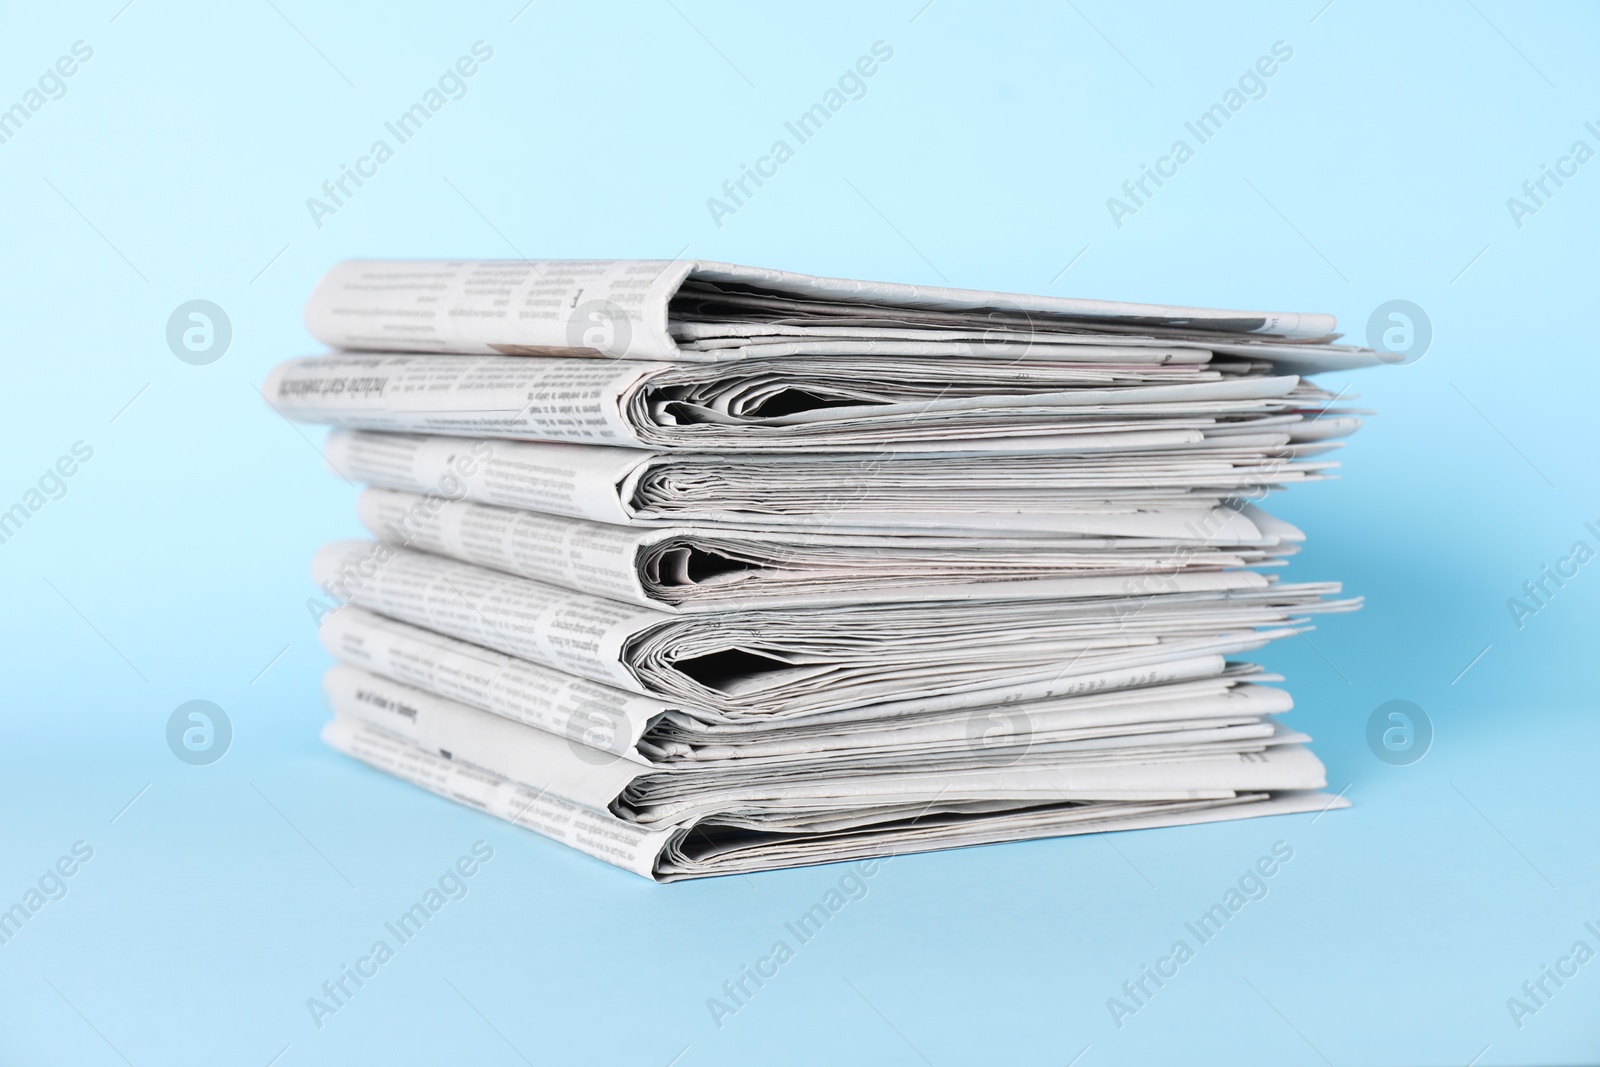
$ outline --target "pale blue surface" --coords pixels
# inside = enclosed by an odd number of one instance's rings
[[[78,839],[95,855],[0,953],[0,1062],[89,1064],[521,1063],[933,1063],[1106,1064],[1480,1064],[1594,1062],[1600,1055],[1600,961],[1591,962],[1519,1030],[1505,1002],[1600,920],[1595,808],[1597,562],[1518,631],[1504,603],[1597,520],[1594,310],[1600,161],[1589,164],[1518,230],[1504,202],[1597,121],[1594,7],[1305,1],[1204,13],[1186,6],[897,4],[753,9],[688,0],[606,8],[548,0],[477,5],[242,3],[105,2],[9,5],[0,42],[0,105],[8,105],[80,38],[95,54],[0,152],[5,434],[0,507],[7,507],[79,439],[95,454],[0,553],[6,704],[0,904],[9,904]],[[679,253],[811,272],[1151,301],[1335,311],[1354,338],[1379,302],[1410,298],[1432,315],[1434,348],[1420,363],[1351,379],[1377,415],[1345,453],[1345,479],[1295,492],[1274,507],[1312,536],[1292,575],[1342,579],[1368,606],[1270,654],[1353,811],[968,851],[896,859],[720,1031],[705,1004],[843,873],[823,868],[662,888],[370,772],[324,749],[307,563],[318,542],[355,533],[353,494],[254,392],[270,364],[314,349],[298,312],[317,275],[342,256],[672,256]],[[478,838],[496,852],[452,904],[319,1031],[304,1003]],[[1297,851],[1271,885],[1119,1031],[1105,1003],[1278,839]],[[316,229],[303,203],[479,39],[495,57],[348,205]],[[1119,231],[1104,203],[1279,39],[1295,50],[1267,87]],[[747,206],[716,228],[704,203],[880,39],[895,57]],[[1383,765],[1365,747],[1366,716],[1392,697],[1417,701],[1434,719],[1434,749],[1413,767]],[[225,707],[236,732],[227,758],[207,768],[180,764],[163,740],[168,714],[198,697]],[[235,337],[219,363],[191,367],[165,347],[168,313],[197,297],[226,308]]]

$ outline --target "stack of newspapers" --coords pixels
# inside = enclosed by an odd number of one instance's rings
[[[263,392],[291,420],[332,424],[327,463],[362,490],[358,513],[373,539],[328,544],[314,562],[321,639],[338,662],[326,677],[329,745],[381,770],[660,881],[1032,838],[1212,821],[1340,807],[1305,736],[1278,720],[1292,700],[1248,655],[1274,640],[1304,632],[1312,615],[1355,609],[1335,582],[1288,582],[1277,572],[1304,538],[1257,505],[1273,491],[1329,476],[1331,454],[1360,421],[1306,375],[1376,364],[1372,351],[1337,344],[1333,317],[1157,306],[832,279],[701,261],[347,261],[323,278],[306,308],[311,333],[339,351],[277,366]]]

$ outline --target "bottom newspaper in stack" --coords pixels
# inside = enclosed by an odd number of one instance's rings
[[[1004,600],[970,599],[668,614],[381,542],[343,542],[320,552],[315,577],[344,604],[321,622],[322,642],[341,661],[325,679],[334,718],[323,734],[330,745],[385,772],[540,833],[645,877],[666,881],[1050,836],[1206,822],[1343,806],[1344,800],[1318,793],[1326,777],[1305,736],[1274,721],[1292,702],[1259,667],[1230,658],[1300,630],[1306,614],[1354,608],[1331,583],[1291,584],[1245,570],[1168,575],[1153,592],[1130,595],[1116,579],[1076,579],[1073,594]]]

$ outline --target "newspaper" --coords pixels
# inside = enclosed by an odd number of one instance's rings
[[[1262,535],[1252,542],[1220,545],[1204,539],[1101,537],[1058,535],[969,537],[934,533],[819,530],[742,530],[706,524],[680,524],[668,528],[628,527],[395,490],[368,487],[358,499],[358,516],[371,533],[393,546],[413,548],[615,600],[678,612],[766,606],[810,606],[922,600],[1059,598],[1104,588],[1103,578],[1139,579],[1147,576],[1279,565],[1299,549],[1300,532],[1252,507],[1241,509]]]
[[[470,437],[505,437],[650,448],[735,451],[815,449],[880,452],[885,450],[1036,451],[1107,457],[1150,450],[1269,449],[1348,434],[1360,425],[1355,412],[1331,407],[1337,398],[1301,376],[1269,373],[1267,364],[1233,360],[1138,365],[1123,354],[1117,364],[933,358],[881,360],[851,357],[767,360],[712,366],[584,359],[342,353],[289,361],[272,369],[262,393],[288,419],[364,429]]]
[[[1129,347],[1177,347],[1253,354],[1285,365],[1340,369],[1374,364],[1370,351],[1332,344],[1336,322],[1327,314],[1234,311],[989,292],[829,278],[703,261],[573,260],[447,261],[346,261],[324,276],[306,306],[305,320],[313,336],[333,347],[365,350],[626,358],[637,360],[717,361],[814,355],[963,355],[1018,358],[1073,344],[1104,344],[1108,338]]]
[[[1356,609],[1335,582],[1287,582],[1271,572],[1298,552],[1304,535],[1255,505],[1273,492],[1334,476],[1336,453],[1366,415],[1307,376],[1376,364],[1373,351],[1339,344],[1331,315],[1198,309],[850,281],[698,261],[533,261],[345,262],[325,276],[305,310],[313,335],[341,351],[289,361],[272,370],[262,393],[287,419],[329,425],[328,465],[363,489],[357,514],[376,540],[333,542],[316,555],[321,641],[338,663],[326,675],[329,744],[374,767],[659,881],[1055,835],[1335,808],[1308,738],[1278,719],[1293,701],[1249,655],[1325,613]]]
[[[1161,732],[1076,740],[1038,740],[1014,750],[974,747],[899,756],[868,752],[835,754],[824,760],[778,761],[756,757],[712,763],[650,767],[627,760],[590,759],[561,737],[353,667],[336,665],[325,675],[325,688],[332,710],[402,737],[413,744],[522,783],[550,789],[575,803],[647,826],[736,810],[746,817],[795,811],[853,813],[881,804],[947,802],[1222,799],[1240,791],[1318,788],[1325,784],[1322,766],[1302,745],[1306,736],[1270,723],[1170,728]]]
[[[1167,744],[1078,746],[1066,742],[1010,762],[954,757],[899,768],[881,761],[836,760],[793,767],[649,768],[624,760],[597,763],[562,738],[360,670],[339,666],[329,673],[325,686],[336,717],[323,731],[327,743],[375,767],[554,838],[640,875],[664,881],[1064,833],[1160,825],[1341,807],[1341,800],[1312,793],[1325,783],[1321,764],[1303,746],[1304,736],[1274,727],[1247,737],[1220,731]]]
[[[887,702],[920,702],[922,710],[975,706],[1069,691],[1074,679],[1118,668],[1147,667],[1202,655],[1243,653],[1297,632],[1306,614],[1355,609],[1360,601],[1330,599],[1340,591],[1336,583],[1284,583],[1250,570],[1163,575],[1131,594],[1121,578],[1085,579],[1073,599],[946,601],[822,608],[736,610],[677,616],[378,542],[348,541],[324,545],[313,564],[313,577],[332,597],[392,618],[624,690],[685,702],[701,713],[731,722],[791,717]]]
[[[853,753],[912,754],[977,746],[991,753],[1037,743],[1162,730],[1175,721],[1244,726],[1293,707],[1288,693],[1263,683],[1282,680],[1250,664],[1228,662],[1215,653],[1143,668],[1123,668],[1075,678],[1069,692],[1035,699],[1017,699],[1001,707],[920,709],[914,704],[881,704],[767,723],[727,723],[679,702],[627,692],[351,606],[326,618],[319,632],[324,647],[341,662],[565,738],[584,747],[647,765],[762,759],[782,762]]]
[[[1202,456],[1105,457],[1089,459],[1031,454],[879,454],[792,453],[781,456],[655,453],[628,448],[349,431],[330,433],[325,451],[329,465],[348,480],[427,496],[433,505],[456,499],[622,525],[674,525],[699,522],[748,528],[846,529],[898,534],[935,531],[1030,535],[1144,538],[1260,545],[1286,528],[1261,511],[1237,504],[1238,499],[1258,499],[1289,485],[1326,478],[1334,465],[1285,452],[1269,458],[1248,450],[1215,449]]]

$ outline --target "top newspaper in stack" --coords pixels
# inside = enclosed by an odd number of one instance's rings
[[[678,260],[352,261],[338,264],[321,280],[305,311],[311,333],[329,346],[357,350],[594,357],[705,362],[797,355],[957,354],[963,337],[986,355],[999,344],[1070,343],[1076,334],[1122,334],[1138,345],[1141,338],[1255,347],[1265,351],[1305,351],[1307,344],[1356,356],[1358,349],[1330,349],[1337,321],[1328,314],[1235,311],[1003,293],[830,278],[711,262]],[[864,353],[863,340],[886,346]]]
[[[1331,316],[1189,309],[844,281],[686,261],[530,261],[526,262],[346,263],[329,273],[310,300],[306,318],[318,339],[355,351],[291,362],[274,370],[265,393],[288,417],[370,430],[710,451],[1026,451],[1092,455],[1175,450],[1255,450],[1328,440],[1352,431],[1359,423],[1301,375],[1375,363],[1371,351],[1330,343]]]

